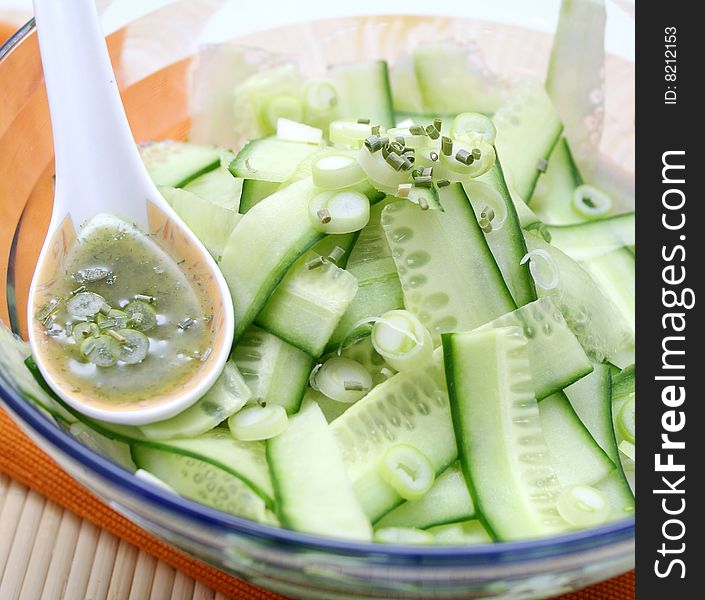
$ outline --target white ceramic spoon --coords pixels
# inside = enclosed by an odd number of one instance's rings
[[[116,423],[137,425],[166,419],[188,407],[204,394],[222,371],[232,343],[234,320],[231,296],[217,265],[204,247],[167,204],[151,180],[141,160],[123,108],[93,0],[73,0],[69,3],[52,0],[34,0],[34,9],[51,117],[55,154],[56,180],[52,218],[33,278],[28,305],[29,338],[37,365],[48,383],[67,403],[88,416]],[[177,262],[183,261],[183,270],[206,290],[204,312],[213,315],[211,322],[212,341],[211,350],[194,376],[188,383],[157,398],[118,406],[83,395],[67,382],[47,351],[49,344],[55,343],[35,316],[37,311],[46,301],[46,290],[60,269],[73,243],[81,237],[81,226],[98,214],[108,214],[137,225],[142,231],[151,233],[163,249]]]

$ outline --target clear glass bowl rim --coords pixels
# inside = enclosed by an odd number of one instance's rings
[[[84,446],[67,432],[54,425],[34,406],[25,399],[0,375],[0,396],[12,413],[39,436],[90,471],[119,488],[128,495],[139,497],[156,510],[168,510],[187,520],[195,520],[207,527],[213,527],[259,539],[264,542],[295,546],[316,551],[364,556],[377,555],[405,561],[450,560],[471,563],[481,562],[496,563],[511,561],[524,561],[565,555],[606,546],[633,538],[635,534],[635,520],[633,516],[604,526],[557,536],[514,542],[503,542],[474,546],[410,546],[349,542],[304,534],[282,528],[257,523],[230,515],[164,491],[159,487],[144,481]],[[35,30],[33,17],[12,35],[0,48],[0,60]]]

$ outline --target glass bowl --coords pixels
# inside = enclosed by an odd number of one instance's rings
[[[255,584],[293,597],[334,599],[360,596],[372,598],[543,598],[576,589],[630,570],[634,562],[634,518],[550,539],[467,547],[391,547],[318,538],[237,518],[164,492],[88,449],[40,413],[21,394],[11,378],[0,375],[0,397],[5,408],[23,430],[77,480],[119,512],[162,539],[211,564]],[[52,197],[53,153],[49,118],[35,31],[29,22],[0,49],[0,317],[18,333],[26,333],[25,310],[30,279],[49,220]],[[282,2],[275,3],[277,28],[260,31],[264,20],[248,25],[250,33],[243,33],[243,23],[234,21],[231,30],[239,35],[238,43],[296,57],[305,69],[315,69],[319,64],[376,58],[392,59],[422,41],[447,38],[474,45],[488,68],[508,78],[532,75],[543,78],[550,50],[551,33],[522,26],[471,18],[472,3],[457,3],[459,18],[401,15],[351,16],[304,22]],[[200,39],[213,25],[212,15],[218,3],[204,1],[174,3],[132,20],[109,35],[109,46],[130,123],[137,141],[171,138],[185,139],[191,129],[194,101],[188,92]],[[628,60],[608,55],[605,71],[605,131],[600,148],[602,165],[628,183],[633,180],[634,132],[633,128],[634,64]],[[219,31],[227,31],[229,26],[220,19],[216,24]]]

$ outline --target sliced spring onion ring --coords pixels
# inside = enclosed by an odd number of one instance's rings
[[[339,357],[334,357],[327,360],[311,374],[312,387],[334,401],[345,403],[353,403],[365,396],[372,387],[372,380],[370,374],[362,364],[350,359]]]
[[[128,364],[135,364],[144,360],[147,356],[150,344],[148,337],[142,333],[133,329],[121,329],[116,333],[126,340],[120,343],[118,359]]]
[[[98,337],[100,334],[99,326],[94,323],[90,322],[81,322],[73,325],[71,333],[72,336],[75,341],[80,344],[86,339],[90,337]]]
[[[522,265],[529,261],[529,267],[530,273],[536,285],[545,290],[550,290],[556,288],[560,280],[560,274],[556,263],[549,253],[542,249],[535,249],[530,251],[521,259],[520,264]]]
[[[157,326],[157,314],[153,305],[147,302],[140,300],[133,300],[125,306],[123,310],[128,315],[128,325],[132,328],[142,332],[147,332]]]
[[[310,80],[304,85],[302,95],[305,108],[316,113],[327,113],[333,110],[337,104],[338,100],[337,90],[331,82],[324,80]]]
[[[464,141],[473,141],[477,138],[472,134],[480,134],[483,141],[489,144],[493,144],[496,137],[496,129],[492,120],[483,114],[474,112],[457,114],[451,126],[450,133],[453,138]]]
[[[67,310],[72,316],[79,317],[89,317],[97,314],[106,303],[104,298],[100,295],[92,292],[79,292],[67,301]]]
[[[120,343],[108,335],[99,335],[101,336],[87,338],[81,345],[81,353],[92,363],[100,367],[109,367],[115,365],[120,354]]]
[[[364,144],[364,140],[373,134],[373,126],[369,124],[359,123],[355,121],[334,121],[330,123],[329,130],[329,139],[333,144],[352,148],[359,148]]]
[[[603,493],[597,489],[587,485],[574,485],[563,490],[557,501],[558,512],[565,521],[577,528],[582,528],[599,525],[607,520],[610,510],[609,502]]]
[[[374,533],[374,541],[381,544],[421,545],[430,545],[434,544],[435,538],[432,533],[420,529],[408,527],[386,527],[378,529]]]
[[[365,173],[358,163],[357,158],[353,155],[342,152],[336,152],[336,153],[324,154],[312,161],[312,173],[313,181],[316,186],[326,190],[338,190],[344,188],[353,186],[366,178]]]
[[[458,140],[453,141],[453,146],[451,154],[441,153],[439,159],[440,166],[443,166],[443,174],[437,171],[437,176],[446,178],[452,181],[466,181],[478,177],[486,172],[494,165],[496,158],[494,147],[479,138],[476,142],[470,143]],[[456,158],[459,154],[463,155],[467,154],[471,156],[472,160],[467,165]],[[480,150],[480,158],[475,160],[474,156],[478,153],[472,154],[475,149]]]
[[[320,144],[323,137],[323,130],[295,121],[281,117],[277,120],[276,129],[276,134],[278,138],[289,141],[316,144]]]
[[[507,217],[507,210],[505,202],[499,192],[491,186],[481,181],[471,181],[464,184],[464,188],[466,193],[471,200],[474,207],[478,207],[476,214],[478,221],[482,216],[482,211],[486,212],[486,207],[492,210],[494,217],[489,220],[492,230],[498,230],[502,228],[506,221]]]
[[[617,417],[617,424],[618,430],[624,439],[633,444],[635,443],[635,425],[635,396],[631,396],[625,403],[620,410]]]
[[[371,333],[371,341],[374,348],[386,361],[389,365],[398,371],[418,369],[432,360],[433,346],[431,335],[415,315],[405,310],[393,310],[386,313],[376,320]]]
[[[387,161],[382,152],[371,153],[367,148],[363,147],[359,150],[357,157],[360,165],[368,177],[376,188],[388,194],[395,194],[400,184],[411,183],[411,172],[403,169],[395,170]]]
[[[411,500],[422,497],[431,487],[435,479],[435,472],[429,459],[419,450],[413,446],[405,444],[397,444],[388,449],[379,465],[380,476],[404,499]]]
[[[370,215],[370,209],[369,200],[365,194],[352,190],[343,190],[339,191],[328,191],[320,193],[309,201],[309,217],[313,225],[321,231],[330,234],[340,234],[358,231],[368,223]]]
[[[274,97],[267,102],[262,109],[262,120],[266,123],[274,130],[276,130],[279,118],[283,118],[300,123],[304,117],[304,109],[303,104],[299,98],[289,95],[280,95]]]
[[[623,454],[633,461],[637,460],[636,459],[636,455],[635,444],[627,440],[623,440],[619,445],[618,448]]]
[[[270,439],[280,434],[287,428],[288,422],[286,411],[283,406],[272,404],[265,406],[248,406],[231,416],[228,420],[229,429],[235,438],[242,441],[253,441]]]
[[[604,217],[609,213],[613,206],[612,198],[604,192],[593,186],[584,184],[579,186],[574,190],[572,198],[572,207],[579,215],[587,219],[596,219]]]

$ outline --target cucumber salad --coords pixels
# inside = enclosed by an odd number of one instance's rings
[[[66,406],[47,389],[21,342],[2,359],[29,398],[88,446],[170,492],[234,515],[310,534],[386,544],[464,545],[528,539],[602,525],[632,515],[635,430],[634,353],[634,213],[619,211],[620,201],[593,175],[594,131],[585,131],[585,112],[596,110],[588,99],[603,63],[602,47],[569,43],[577,28],[581,38],[601,40],[604,17],[598,2],[565,2],[546,80],[505,81],[474,66],[469,48],[450,42],[424,44],[391,62],[375,61],[332,66],[315,76],[302,75],[297,63],[271,61],[254,72],[233,71],[231,80],[216,85],[244,142],[225,149],[218,142],[162,141],[142,145],[142,158],[166,199],[216,259],[232,293],[236,322],[232,353],[217,383],[195,405],[167,420],[137,427],[98,422]],[[114,343],[97,322],[79,331],[87,363],[97,343]],[[127,319],[130,306],[155,314],[149,298],[135,297],[116,309],[106,305],[105,318]],[[146,339],[134,318],[120,335]]]

